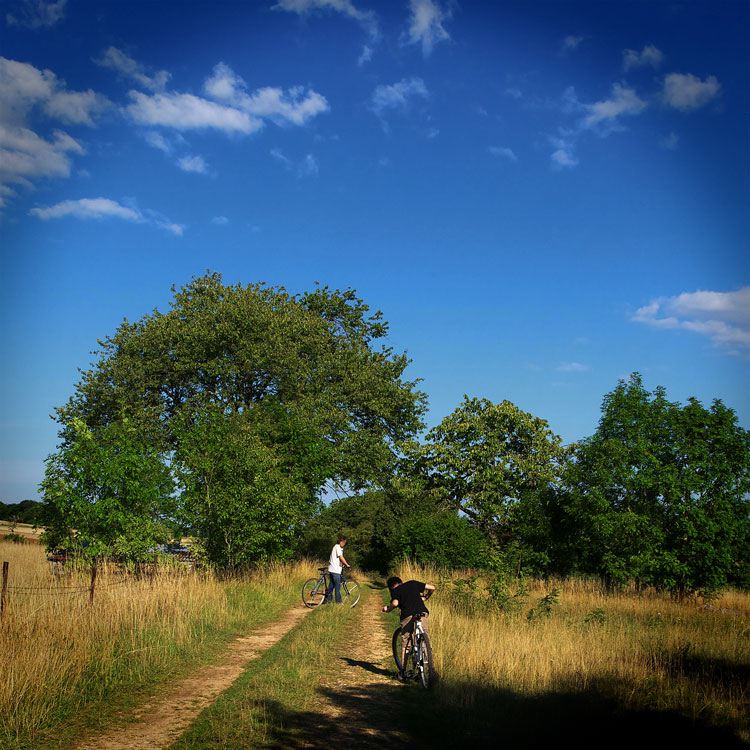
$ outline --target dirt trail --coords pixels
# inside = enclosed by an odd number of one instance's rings
[[[209,705],[240,676],[247,664],[277,642],[300,621],[309,610],[300,605],[286,612],[282,618],[232,642],[220,663],[204,667],[189,677],[178,682],[167,692],[139,707],[133,714],[133,723],[90,738],[75,745],[76,750],[159,750],[167,747],[179,737],[195,719],[201,711]]]
[[[332,744],[341,747],[371,748],[414,747],[414,742],[398,728],[398,703],[404,700],[404,686],[395,680],[395,672],[386,625],[387,621],[380,611],[383,602],[379,590],[370,590],[360,605],[355,630],[346,640],[338,644],[340,667],[334,676],[323,680],[318,688],[319,699],[315,706],[315,716],[310,717],[309,731],[295,741],[282,742],[280,746],[292,748],[330,748]]]

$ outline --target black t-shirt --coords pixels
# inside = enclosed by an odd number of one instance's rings
[[[401,619],[420,613],[429,613],[420,595],[425,589],[425,583],[414,580],[410,580],[399,585],[391,591],[391,600],[397,600],[401,615]]]

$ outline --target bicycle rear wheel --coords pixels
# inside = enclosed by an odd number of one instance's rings
[[[305,606],[309,608],[313,608],[321,604],[324,598],[326,585],[324,576],[316,578],[311,578],[306,581],[302,588],[302,599]]]
[[[354,607],[359,601],[361,593],[357,582],[347,580],[347,581],[343,583],[341,589],[342,599],[342,603],[350,607]]]
[[[418,640],[417,649],[417,654],[418,662],[416,666],[420,682],[425,689],[429,689],[434,684],[436,677],[434,670],[431,644],[427,633],[423,632]]]

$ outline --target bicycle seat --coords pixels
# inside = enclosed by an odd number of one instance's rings
[[[327,572],[328,570],[328,568],[326,567],[319,567],[318,570],[320,572]]]

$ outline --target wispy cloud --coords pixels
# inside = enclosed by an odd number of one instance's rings
[[[212,218],[211,223],[218,226],[224,226],[229,223],[229,219],[226,216],[220,215]]]
[[[385,118],[389,112],[404,112],[408,110],[414,100],[424,100],[429,98],[429,93],[422,79],[417,76],[410,79],[404,79],[391,85],[380,85],[375,88],[371,97],[370,110],[380,118],[383,125],[387,130]]]
[[[272,10],[292,12],[300,16],[305,16],[313,13],[326,11],[339,13],[357,22],[370,37],[374,39],[379,36],[379,27],[376,14],[370,10],[363,10],[355,6],[351,0],[280,0],[277,4],[272,6]]]
[[[177,160],[177,165],[182,171],[204,175],[209,174],[209,169],[207,164],[201,155],[186,155]]]
[[[651,67],[656,69],[660,66],[664,59],[664,54],[657,48],[653,45],[646,45],[640,52],[630,49],[623,50],[623,69],[625,72],[642,67]]]
[[[357,61],[358,66],[362,66],[367,62],[371,61],[373,54],[373,50],[371,46],[364,44],[362,50],[362,51]]]
[[[661,297],[638,309],[631,319],[636,322],[663,329],[679,329],[686,330],[706,336],[715,344],[725,348],[750,350],[750,285],[731,292],[701,291],[683,293],[673,297]]]
[[[721,91],[721,86],[717,78],[712,75],[703,80],[691,74],[672,73],[665,76],[662,94],[663,100],[667,105],[683,112],[694,110],[702,107],[718,97]]]
[[[16,9],[6,14],[6,22],[11,26],[19,26],[33,29],[50,28],[65,18],[67,0],[59,0],[51,2],[46,0],[20,0],[16,5]]]
[[[99,66],[116,71],[121,76],[134,81],[148,90],[156,92],[164,90],[171,76],[169,72],[162,70],[149,74],[147,68],[118,48],[111,46],[104,51],[100,57],[93,61]]]
[[[517,162],[518,158],[512,149],[506,147],[502,147],[492,146],[488,148],[489,153],[495,157],[513,162]]]
[[[584,105],[588,113],[583,120],[583,127],[591,128],[601,124],[613,125],[621,117],[627,115],[636,115],[640,113],[647,107],[647,103],[638,96],[634,89],[616,82],[612,87],[611,97],[589,105]]]
[[[435,0],[410,0],[410,13],[409,26],[405,39],[407,44],[421,44],[424,57],[430,56],[435,46],[440,42],[450,40],[450,35],[443,25],[451,19],[452,13],[450,6],[441,4]]]
[[[573,361],[574,362],[564,362],[559,364],[556,369],[558,372],[573,373],[580,373],[587,372],[591,369],[588,365],[581,363]]]
[[[270,155],[287,169],[296,173],[298,177],[309,177],[317,175],[319,171],[319,164],[317,159],[314,155],[309,153],[304,156],[300,161],[296,161],[290,158],[279,148],[275,148],[270,151]]]
[[[570,52],[575,50],[584,41],[585,37],[581,35],[568,35],[563,39],[561,47],[563,52]]]
[[[671,132],[660,140],[660,146],[665,149],[673,151],[678,149],[679,145],[679,136],[675,132]]]
[[[183,236],[184,226],[172,222],[159,213],[151,210],[143,210],[133,207],[125,206],[111,199],[99,197],[90,199],[66,200],[51,206],[34,208],[30,210],[30,214],[42,220],[49,220],[70,217],[86,220],[120,219],[128,222],[154,225],[177,236]]]

